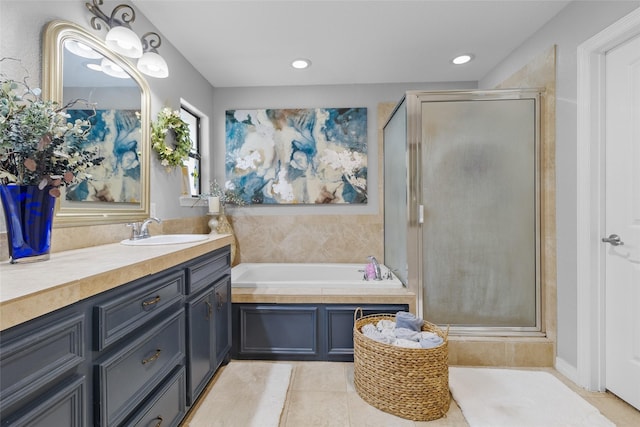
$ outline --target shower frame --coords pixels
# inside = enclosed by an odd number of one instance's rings
[[[391,141],[387,141],[387,128],[399,109],[405,109],[406,131],[404,145],[406,156],[406,253],[400,255],[388,253],[387,239],[394,234],[394,228],[399,225],[387,221],[389,212],[398,207],[387,193],[387,159],[385,154],[385,197],[385,263],[398,272],[398,275],[417,296],[416,306],[418,315],[424,313],[425,290],[423,262],[424,235],[421,219],[424,213],[422,165],[423,144],[422,137],[422,103],[444,101],[475,101],[521,99],[530,99],[534,101],[534,172],[535,264],[535,324],[523,326],[450,325],[450,333],[455,335],[490,336],[544,336],[541,278],[542,239],[541,218],[541,180],[540,101],[542,89],[527,89],[474,90],[456,91],[407,91],[396,106],[383,128],[385,137],[384,146],[385,153],[390,149],[396,150],[400,149],[398,140],[391,148]],[[405,252],[405,248],[390,248],[390,251]],[[406,255],[406,264],[402,265],[401,258]]]

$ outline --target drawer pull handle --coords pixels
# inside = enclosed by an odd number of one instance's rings
[[[148,363],[154,362],[156,360],[160,357],[161,349],[157,349],[155,354],[152,356],[146,359],[143,359],[141,363],[144,365]]]
[[[157,424],[156,423],[155,427],[160,427],[163,421],[163,418],[160,416],[156,417],[157,420],[159,420]]]
[[[212,311],[212,305],[209,301],[205,301],[205,302],[207,306],[207,313],[205,319],[207,320],[211,319]]]
[[[158,303],[159,301],[160,303],[161,297],[159,296],[157,296],[152,299],[145,301],[142,302],[142,306],[145,307],[147,307]]]

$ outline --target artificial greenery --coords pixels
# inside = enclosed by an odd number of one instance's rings
[[[215,197],[219,197],[220,203],[223,208],[228,204],[233,205],[242,206],[245,204],[235,187],[230,181],[227,181],[223,190],[216,180],[209,183],[210,193],[201,195],[204,198],[213,196]]]
[[[158,114],[157,121],[152,124],[151,139],[152,143],[152,147],[159,157],[163,166],[170,168],[179,166],[183,166],[184,161],[188,158],[192,147],[192,142],[190,138],[190,130],[188,124],[182,120],[178,111],[173,111],[165,106]],[[173,148],[166,145],[167,135],[174,139],[175,145]]]
[[[19,82],[0,76],[0,185],[15,183],[19,185],[37,185],[41,190],[50,187],[49,192],[54,198],[60,195],[59,187],[92,178],[88,170],[92,167],[101,164],[103,158],[98,156],[97,149],[86,149],[87,136],[91,126],[88,121],[77,120],[73,123],[68,122],[69,115],[64,110],[79,101],[60,107],[54,102],[42,99],[40,89],[31,89],[25,82]]]

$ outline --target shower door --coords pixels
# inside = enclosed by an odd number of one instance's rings
[[[423,317],[433,323],[450,326],[453,331],[475,333],[540,331],[539,228],[539,161],[538,157],[539,121],[539,95],[537,91],[514,91],[424,92],[408,93],[409,115],[420,125],[409,131],[409,140],[416,138],[419,158],[409,192],[416,192],[416,206],[409,208],[418,211],[417,253],[421,264],[417,272],[421,289]]]

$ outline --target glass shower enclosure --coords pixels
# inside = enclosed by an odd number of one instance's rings
[[[407,286],[418,295],[418,314],[432,323],[449,326],[451,331],[458,334],[524,334],[541,331],[540,246],[540,180],[539,161],[540,93],[538,89],[520,90],[407,92],[395,109],[384,127],[384,214],[385,262]]]

